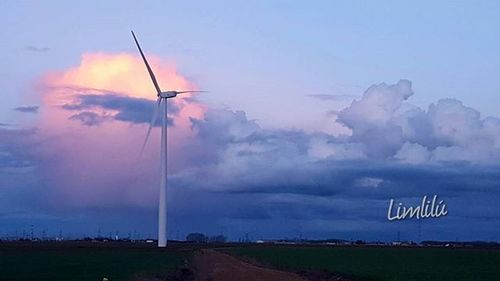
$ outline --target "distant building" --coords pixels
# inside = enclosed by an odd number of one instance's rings
[[[217,236],[212,236],[209,238],[209,242],[214,243],[225,243],[226,241],[226,237],[222,235],[215,235]]]
[[[189,233],[191,234],[187,235],[186,240],[187,242],[198,243],[225,243],[227,239],[226,238],[226,237],[222,235],[208,236],[205,235],[201,233]]]

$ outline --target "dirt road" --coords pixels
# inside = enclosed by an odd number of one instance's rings
[[[212,250],[204,249],[195,255],[193,259],[193,264],[192,268],[194,272],[195,281],[278,281],[303,281],[305,280],[298,275],[293,273],[259,267],[242,261],[229,255]]]

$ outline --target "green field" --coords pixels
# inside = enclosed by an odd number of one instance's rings
[[[269,246],[255,247],[231,248],[230,253],[280,269],[296,271],[300,270],[317,271],[325,270],[355,277],[361,280],[395,281],[500,281],[500,250],[487,250],[436,248],[406,248],[372,247],[301,247]]]
[[[280,269],[299,272],[303,274],[317,273],[327,271],[353,277],[357,280],[408,281],[500,281],[500,250],[475,249],[370,247],[336,247],[255,245],[218,245],[218,249],[257,263]],[[146,280],[136,277],[158,277],[162,280],[171,280],[172,274],[182,267],[195,250],[213,245],[172,244],[168,249],[156,249],[154,245],[136,244],[87,244],[83,243],[11,244],[0,244],[0,281],[88,281],[101,281],[105,276],[109,281]]]
[[[177,250],[161,250],[154,248],[106,247],[5,247],[0,247],[0,281],[70,281],[85,281],[89,280],[100,281],[105,277],[112,281],[121,281],[132,280],[138,276],[166,276],[170,274],[179,266],[183,264],[185,259],[189,256],[189,252]]]

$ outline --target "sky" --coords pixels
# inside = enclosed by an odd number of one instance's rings
[[[496,1],[422,1],[411,3],[396,1],[323,1],[301,2],[279,1],[142,1],[87,1],[73,4],[66,1],[1,1],[0,6],[0,87],[3,99],[0,105],[0,236],[13,236],[31,228],[55,235],[61,231],[72,237],[119,232],[121,236],[134,235],[155,236],[159,171],[159,130],[156,126],[143,158],[137,159],[153,110],[154,90],[129,31],[135,31],[163,89],[209,90],[205,94],[187,95],[169,102],[168,237],[175,240],[191,232],[222,233],[234,241],[248,234],[252,239],[292,237],[394,240],[400,231],[402,239],[500,240],[499,206],[500,114],[500,83],[496,76],[500,69],[500,4]],[[385,216],[391,197],[409,205],[435,193],[448,204],[449,213],[445,218],[388,222]]]

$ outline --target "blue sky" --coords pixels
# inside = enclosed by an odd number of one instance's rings
[[[139,221],[148,221],[142,232],[154,233],[154,208],[118,200],[110,201],[109,216],[99,216],[102,205],[66,204],[59,208],[47,207],[43,193],[30,196],[29,203],[20,199],[40,182],[50,190],[60,166],[46,156],[49,148],[26,152],[22,145],[31,146],[62,134],[44,128],[38,113],[21,112],[13,108],[24,106],[40,106],[40,112],[47,112],[39,85],[46,73],[63,72],[80,64],[84,53],[137,53],[129,31],[134,30],[147,53],[174,63],[178,72],[197,87],[211,92],[197,97],[197,102],[210,108],[202,120],[192,123],[198,132],[194,140],[179,150],[184,164],[172,174],[173,184],[189,189],[199,209],[180,200],[172,215],[182,234],[192,231],[220,232],[223,228],[234,239],[250,231],[256,236],[294,236],[299,230],[318,238],[332,236],[392,239],[399,226],[413,234],[414,224],[395,226],[366,213],[361,202],[374,202],[376,213],[384,208],[389,196],[404,194],[413,200],[426,194],[442,192],[462,210],[459,217],[446,221],[451,230],[440,230],[437,222],[428,237],[452,239],[463,219],[478,216],[498,226],[494,208],[467,210],[467,200],[487,200],[476,191],[480,189],[498,200],[497,179],[491,174],[491,180],[475,186],[468,177],[465,186],[457,186],[453,179],[436,186],[424,181],[425,176],[405,182],[395,175],[416,169],[424,174],[442,167],[481,177],[499,162],[497,120],[484,121],[487,116],[499,117],[500,57],[500,3],[496,1],[320,1],[306,2],[276,1],[143,1],[89,1],[74,3],[66,1],[1,1],[0,6],[0,37],[0,85],[3,101],[0,105],[0,123],[9,124],[2,137],[22,140],[18,143],[0,140],[2,151],[11,155],[4,162],[29,175],[21,179],[9,172],[3,178],[0,200],[18,202],[15,209],[26,216],[8,217],[12,207],[5,207],[0,231],[11,232],[35,220],[49,228],[66,228],[78,233],[91,232],[100,225],[111,225],[125,232],[135,227],[133,223],[116,222],[126,215]],[[343,190],[365,178],[382,178],[386,188],[359,196]],[[306,170],[301,177],[285,180],[268,174],[293,173],[292,167],[280,162],[269,168],[273,153],[280,160],[303,165]],[[134,124],[140,124],[149,111],[139,118],[136,111],[144,100],[130,99],[127,106],[119,109]],[[361,161],[363,169],[353,168],[346,172],[346,179],[337,183],[329,177],[343,160],[349,168],[353,161]],[[196,222],[196,215],[205,211],[204,201],[224,205],[211,213],[216,223]],[[195,179],[223,168],[235,168],[228,174],[242,180],[235,183],[225,174],[199,182],[185,178],[188,170]],[[356,215],[347,223],[338,218],[328,221],[323,212],[333,215],[342,213],[342,207],[328,206],[330,200],[334,206],[351,206]],[[484,232],[463,234],[464,239],[498,239],[499,232],[483,226]],[[315,192],[296,191],[293,186],[310,184],[335,190],[323,197]],[[304,217],[271,209],[280,207],[286,209],[297,199]],[[183,150],[197,145],[200,140],[207,140],[213,150],[188,153]],[[231,153],[249,148],[259,157],[240,159]],[[262,204],[243,204],[240,211],[229,202],[245,201],[245,193]],[[69,209],[81,219],[59,217],[56,213]],[[259,231],[269,224],[283,224],[275,231]],[[261,179],[245,179],[238,167]],[[93,116],[93,126],[110,120]],[[360,227],[365,221],[371,230],[361,234]],[[420,180],[426,183],[421,192],[414,191]],[[390,192],[397,181],[403,187],[397,192]],[[371,85],[379,85],[369,94],[363,94]],[[406,79],[411,80],[411,95],[407,90]],[[448,124],[451,131],[435,131]],[[83,95],[78,105],[88,106]],[[412,106],[418,107],[409,113],[400,114]],[[107,110],[105,103],[91,105]],[[448,192],[442,185],[458,188]],[[223,138],[212,136],[217,130]],[[110,93],[109,100],[118,100]]]
[[[192,77],[202,86],[213,91],[208,100],[248,111],[255,118],[283,120],[280,125],[293,123],[291,112],[306,101],[311,108],[315,105],[308,101],[305,95],[318,93],[360,95],[369,85],[382,82],[395,82],[402,78],[411,79],[418,94],[412,99],[415,104],[425,106],[439,98],[453,96],[488,115],[498,115],[498,80],[496,76],[500,66],[499,42],[498,38],[500,5],[495,1],[420,1],[416,3],[393,1],[318,1],[311,3],[287,3],[283,1],[213,1],[209,3],[158,1],[147,1],[140,5],[132,1],[116,1],[71,3],[64,1],[35,2],[29,1],[7,1],[2,3],[2,61],[4,77],[0,83],[7,93],[7,102],[3,103],[2,118],[10,119],[8,108],[22,103],[19,93],[31,91],[25,83],[48,69],[60,69],[76,64],[82,52],[95,51],[115,52],[124,51],[136,51],[130,41],[129,30],[135,29],[149,52],[175,60],[185,75]],[[279,104],[282,99],[290,99],[281,114],[274,114],[265,106]],[[26,51],[27,45],[51,49],[43,54]]]

